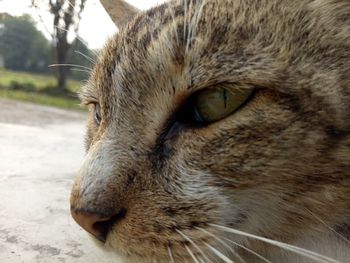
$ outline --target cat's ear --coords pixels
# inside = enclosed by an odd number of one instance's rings
[[[133,6],[122,0],[100,0],[101,3],[117,27],[120,27],[125,24],[128,20],[139,12],[139,11],[140,10]]]

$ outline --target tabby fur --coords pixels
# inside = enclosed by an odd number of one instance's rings
[[[88,82],[81,95],[84,104],[100,103],[102,120],[99,126],[95,123],[93,109],[89,117],[86,143],[87,155],[72,187],[71,210],[110,216],[124,209],[125,217],[114,224],[109,231],[104,247],[114,251],[128,262],[196,262],[229,262],[217,256],[210,247],[215,248],[233,261],[264,262],[260,258],[226,239],[231,240],[256,252],[272,262],[318,262],[263,242],[224,231],[214,226],[220,225],[301,247],[343,262],[350,262],[350,130],[350,0],[174,0],[133,16],[107,43],[97,59]],[[255,89],[254,95],[245,105],[225,119],[196,128],[178,121],[176,114],[190,95],[203,88],[214,88],[223,83],[233,89]]]

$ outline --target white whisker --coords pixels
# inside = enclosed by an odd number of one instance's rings
[[[319,254],[315,252],[311,251],[295,246],[278,241],[273,240],[259,236],[258,236],[238,230],[214,224],[210,224],[210,226],[214,227],[223,231],[255,239],[281,248],[295,253],[306,257],[320,262],[324,262],[341,263],[341,262],[323,255]]]
[[[188,21],[186,20],[188,24],[187,34],[186,39],[186,50],[185,48],[186,53],[188,52],[191,40],[192,28],[191,21],[192,23],[193,17],[191,20],[191,14],[193,7],[193,1],[191,0],[189,0],[190,2],[188,14],[189,15],[188,20]]]
[[[225,238],[228,242],[230,242],[239,247],[243,249],[244,250],[245,250],[254,255],[265,262],[269,263],[273,263],[271,261],[254,251],[236,242],[229,239]]]
[[[174,10],[172,7],[170,10],[170,14],[172,17],[172,26],[175,34],[176,40],[177,45],[179,45],[179,40],[177,26],[175,16]]]
[[[169,246],[167,246],[169,258],[170,259],[170,263],[174,263],[174,261],[171,249]]]
[[[75,36],[77,40],[81,42],[84,46],[88,48],[88,45],[86,41],[77,35]],[[55,28],[66,32],[69,33],[69,30],[66,29],[58,26],[54,26]],[[92,49],[90,49],[97,57],[98,53],[98,52]]]
[[[216,236],[212,233],[202,228],[198,227],[195,228],[198,229],[198,230],[203,232],[208,235],[209,235],[219,242],[220,243],[225,247],[230,250],[231,253],[242,262],[245,263],[245,260],[233,249],[225,242],[223,240]]]
[[[74,71],[85,72],[89,74],[91,73],[91,71],[83,69],[73,68],[69,69],[72,71]]]
[[[188,246],[185,245],[185,247],[188,252],[194,261],[196,263],[200,263],[194,255],[193,253]]]
[[[203,0],[200,7],[198,8],[196,13],[193,16],[191,21],[190,30],[186,47],[186,51],[188,51],[190,43],[198,38],[195,36],[197,35],[197,31],[200,19],[202,15],[204,7],[207,2],[207,0]]]
[[[92,63],[95,63],[95,60],[89,56],[77,50],[74,51],[74,52],[82,56]]]
[[[91,69],[91,68],[79,65],[73,64],[50,64],[52,65],[48,65],[48,67],[53,67],[66,66],[79,68],[88,70],[90,73]]]
[[[186,30],[187,14],[187,0],[184,0],[184,17],[183,32],[183,39],[186,40]]]
[[[158,263],[158,261],[156,251],[156,247],[154,242],[153,244],[153,252],[154,260],[153,261],[154,263]]]
[[[71,2],[72,1],[68,0],[69,7],[70,5],[75,12],[76,12],[76,8],[75,7]]]
[[[216,255],[221,259],[225,261],[225,263],[234,263],[234,261],[233,261],[228,258],[223,254],[219,251],[213,247],[206,243],[205,244],[206,246],[213,251],[214,254]]]
[[[305,209],[319,221],[323,224],[330,230],[335,233],[339,237],[350,245],[350,240],[346,238],[346,237],[339,233],[334,229],[325,223],[321,218],[316,215],[311,211],[309,209]]]
[[[212,262],[204,253],[200,247],[196,244],[193,241],[193,240],[186,235],[181,231],[177,229],[176,230],[182,237],[193,245],[193,247],[195,247],[201,254],[207,261],[208,259],[208,262]]]

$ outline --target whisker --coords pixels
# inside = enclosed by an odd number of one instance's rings
[[[311,251],[295,246],[278,241],[273,240],[259,236],[258,236],[238,230],[214,224],[210,224],[210,226],[220,229],[225,232],[227,232],[255,239],[281,248],[295,253],[320,262],[324,262],[341,263],[341,262],[323,255],[319,254],[315,252]]]
[[[225,261],[225,263],[234,263],[234,261],[233,261],[226,257],[226,256],[216,249],[208,244],[204,242],[207,247],[212,250],[215,255],[216,255],[221,259]]]
[[[191,20],[191,14],[193,7],[193,2],[192,0],[188,0],[190,1],[189,6],[188,15],[189,15],[187,23],[188,23],[188,27],[186,39],[186,47],[185,51],[186,53],[188,52],[191,39],[190,40],[192,29],[191,23],[193,19],[193,17]]]
[[[230,250],[231,253],[242,262],[245,263],[245,260],[233,249],[225,242],[223,240],[216,236],[212,233],[202,228],[198,227],[195,228],[198,229],[198,230],[203,232],[209,235],[219,242],[225,247]]]
[[[197,39],[196,34],[197,36],[197,31],[200,19],[202,15],[205,4],[206,6],[207,0],[203,0],[200,7],[197,10],[193,16],[190,22],[190,31],[188,35],[188,38],[186,47],[186,51],[188,51],[189,47],[191,42]]]
[[[83,10],[80,8],[78,11],[75,6],[75,4],[74,6],[70,0],[68,0],[68,2],[71,7],[78,17],[79,19],[81,18],[81,14]],[[83,4],[81,0],[80,3],[81,6]],[[80,22],[79,20],[78,24]]]
[[[156,263],[158,263],[158,260],[156,252],[156,246],[154,242],[153,244],[153,252],[154,258],[153,262]]]
[[[196,263],[200,263],[194,255],[193,253],[187,245],[185,245],[185,247],[188,252],[194,261]]]
[[[319,221],[323,224],[330,230],[335,233],[339,237],[350,245],[350,240],[348,239],[340,233],[338,232],[333,228],[328,225],[319,217],[310,210],[309,209],[305,209]]]
[[[195,247],[201,254],[207,261],[208,259],[208,262],[212,262],[204,253],[200,247],[196,244],[193,241],[193,240],[186,235],[181,231],[177,229],[176,230],[182,237],[193,245],[193,247]]]
[[[173,8],[170,9],[170,14],[172,17],[172,23],[173,21],[172,25],[176,39],[176,42],[178,46],[179,44],[179,38],[178,33],[177,26],[175,18],[175,13]]]
[[[77,35],[75,36],[77,40],[81,42],[84,46],[88,48],[88,45],[86,41]],[[69,33],[69,30],[66,29],[58,26],[53,26],[57,29],[59,29],[68,33]],[[98,52],[93,49],[90,49],[97,57],[98,53]]]
[[[170,259],[170,263],[174,263],[174,261],[171,249],[169,246],[167,246],[169,258]]]
[[[79,65],[73,64],[50,64],[52,65],[48,65],[48,67],[53,67],[66,66],[79,68],[89,70],[89,73],[92,69],[91,68]]]
[[[74,52],[82,56],[92,63],[95,63],[95,60],[89,56],[77,50],[74,51]]]
[[[187,13],[187,0],[184,0],[184,16],[183,31],[183,39],[186,40],[186,29]]]
[[[83,69],[73,68],[69,69],[73,71],[85,72],[89,74],[91,73],[91,71]]]
[[[165,46],[168,46],[166,47],[170,50],[173,50],[173,46],[170,44],[173,42],[168,39],[169,40],[164,42]],[[150,35],[151,41],[152,42],[154,42],[154,36],[153,31]],[[145,18],[151,21],[155,20],[154,19],[147,15],[146,17],[145,15]]]
[[[74,11],[77,12],[76,7],[72,4],[70,0],[68,0],[69,7],[70,5]]]
[[[239,247],[243,249],[244,250],[245,250],[254,255],[265,262],[270,263],[271,263],[273,262],[269,260],[258,253],[238,243],[229,239],[225,238],[228,242],[230,242]]]

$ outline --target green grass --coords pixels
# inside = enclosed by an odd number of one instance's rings
[[[29,73],[12,71],[3,69],[0,68],[0,97],[25,101],[57,107],[69,109],[76,109],[83,110],[79,105],[79,101],[75,94],[80,88],[82,84],[78,81],[68,80],[67,85],[68,94],[58,94],[54,92],[54,88],[56,81],[53,76],[49,76]]]
[[[0,68],[0,85],[2,86],[9,87],[11,84],[11,82],[15,81],[20,84],[25,84],[32,83],[39,90],[46,89],[44,88],[50,87],[54,87],[56,84],[56,79],[52,76],[43,75],[31,73],[13,71]],[[73,92],[77,92],[80,88],[82,84],[81,82],[73,80],[68,80],[67,83],[68,90],[72,91]]]
[[[19,100],[24,101],[41,104],[51,106],[68,109],[83,110],[83,109],[79,104],[79,100],[77,99],[70,99],[58,97],[50,96],[51,95],[40,94],[33,92],[28,92],[13,90],[4,89],[0,88],[0,97],[5,98]]]

